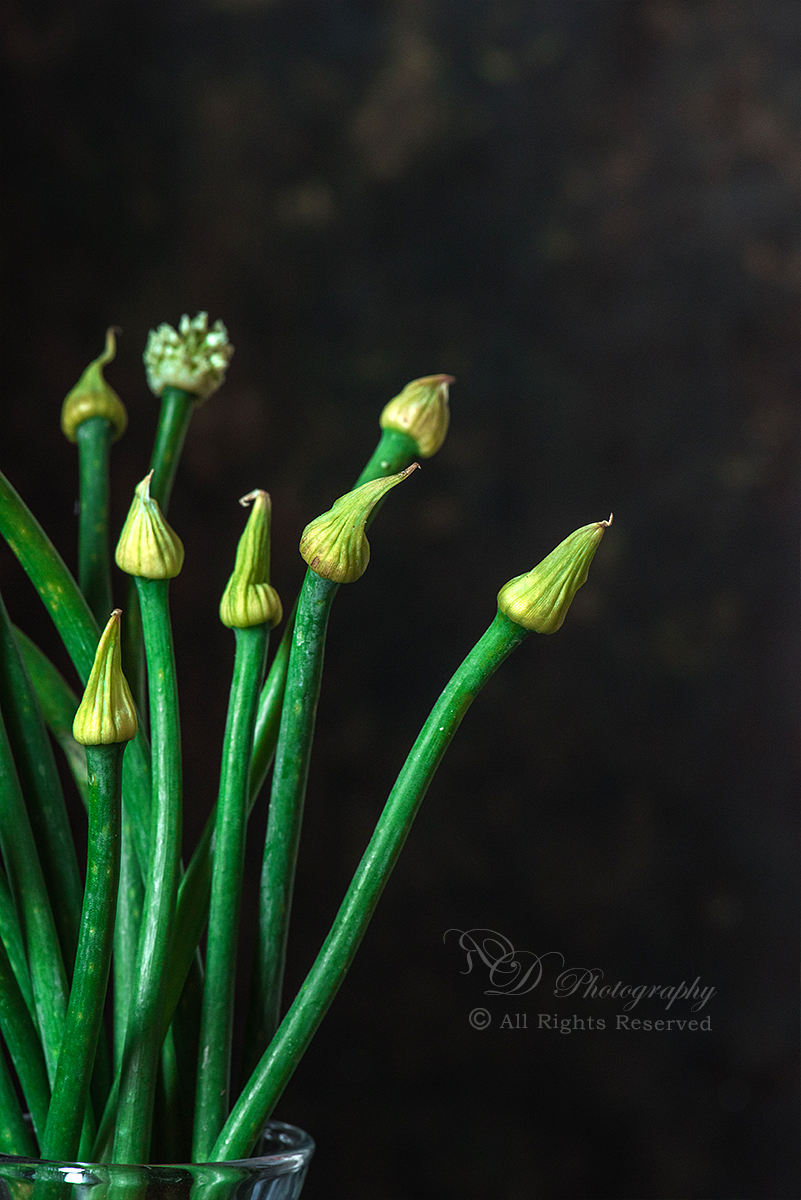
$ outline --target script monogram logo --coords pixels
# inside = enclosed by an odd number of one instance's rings
[[[443,941],[451,934],[458,934],[458,944],[466,957],[466,964],[462,974],[470,974],[479,963],[487,968],[490,987],[483,992],[487,995],[521,995],[533,991],[542,979],[544,960],[554,955],[564,968],[565,959],[561,953],[554,951],[539,955],[526,951],[516,951],[510,940],[498,932],[487,929],[476,929],[464,931],[453,928],[444,932]]]

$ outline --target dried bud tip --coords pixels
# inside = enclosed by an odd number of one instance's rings
[[[91,746],[121,743],[131,740],[137,734],[137,719],[133,699],[121,665],[120,640],[120,624],[121,610],[115,608],[99,641],[93,666],[73,724],[73,736],[80,744]]]
[[[420,456],[426,458],[436,453],[444,441],[449,424],[448,389],[454,377],[442,374],[417,379],[408,384],[403,391],[386,405],[380,416],[381,429],[393,429],[408,435],[416,442]]]
[[[191,320],[186,314],[181,317],[178,330],[165,323],[150,332],[143,358],[149,387],[159,397],[167,386],[181,389],[195,396],[198,403],[204,401],[221,386],[234,349],[229,340],[225,325],[219,320],[209,329],[208,313],[202,312]]]
[[[220,619],[226,627],[247,628],[265,624],[272,628],[280,622],[282,615],[282,605],[277,592],[269,584],[270,532],[271,504],[269,493],[257,488],[240,499],[239,503],[246,507],[252,505],[246,526],[238,544],[235,566],[220,603]]]
[[[151,471],[136,487],[133,501],[120,536],[115,555],[115,560],[120,568],[129,574],[150,579],[168,579],[179,575],[184,559],[184,549],[180,540],[166,520],[157,502],[150,494]]]
[[[533,570],[508,582],[498,594],[498,609],[511,620],[527,629],[548,634],[555,632],[561,627],[574,596],[587,579],[589,567],[605,531],[612,523],[611,513],[610,518],[582,527],[567,538]]]
[[[63,403],[61,413],[61,428],[68,440],[74,443],[78,440],[77,432],[80,425],[94,417],[102,417],[109,421],[114,433],[114,442],[121,437],[127,427],[127,412],[119,396],[104,379],[103,366],[114,359],[116,351],[115,327],[110,327],[106,334],[106,345],[103,353],[90,363],[75,386],[70,390]]]
[[[339,498],[329,511],[312,521],[305,529],[300,542],[300,553],[311,569],[321,576],[338,583],[353,582],[362,576],[369,562],[370,550],[365,533],[366,522],[371,511],[384,495],[419,467],[419,463],[413,463],[402,472],[368,482]]]

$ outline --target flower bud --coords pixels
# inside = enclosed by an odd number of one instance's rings
[[[370,550],[365,533],[366,522],[372,509],[387,492],[407,477],[419,464],[413,463],[402,472],[371,481],[353,490],[337,500],[329,511],[312,521],[303,532],[300,544],[300,553],[311,569],[322,577],[338,583],[353,582],[362,576],[369,562]]]
[[[590,565],[605,531],[613,523],[611,514],[609,519],[585,526],[574,532],[558,546],[534,569],[509,581],[498,594],[498,609],[511,620],[527,629],[548,634],[556,632],[562,625],[576,592],[586,581]]]
[[[105,745],[125,742],[135,738],[138,729],[135,707],[128,683],[122,671],[120,645],[120,624],[121,610],[115,609],[99,641],[90,675],[73,723],[73,736],[78,743],[87,746]]]
[[[184,549],[181,542],[164,517],[156,500],[149,495],[152,471],[135,487],[135,495],[120,536],[115,555],[115,561],[121,569],[129,574],[149,579],[169,579],[179,575],[184,559]]]
[[[91,417],[102,417],[108,420],[114,432],[114,442],[121,437],[127,427],[127,412],[119,396],[107,383],[103,374],[103,366],[114,359],[116,351],[115,332],[113,327],[107,330],[105,351],[86,368],[75,387],[70,390],[63,403],[61,413],[61,428],[67,439],[73,443],[77,442],[77,428]]]
[[[235,566],[220,603],[220,620],[229,628],[248,628],[264,624],[272,628],[280,622],[282,615],[282,605],[277,593],[269,584],[270,528],[271,502],[267,492],[257,489],[240,499],[240,504],[246,506],[252,503],[252,508],[244,531],[238,543]]]
[[[454,380],[450,375],[434,375],[412,381],[392,400],[384,408],[380,417],[381,429],[393,429],[408,435],[417,443],[419,455],[424,458],[433,456],[441,446],[445,438],[449,424],[448,387]]]
[[[204,401],[220,387],[234,349],[230,343],[225,325],[219,320],[209,329],[207,313],[201,312],[191,321],[186,314],[181,317],[178,330],[165,323],[149,333],[146,349],[143,356],[149,387],[159,397],[167,386],[178,388],[194,395],[198,403]]]

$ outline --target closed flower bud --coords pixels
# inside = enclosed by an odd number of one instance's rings
[[[269,584],[270,528],[271,505],[268,493],[262,490],[256,490],[241,498],[240,504],[246,506],[252,503],[252,508],[244,531],[239,541],[234,570],[227,585],[220,604],[220,619],[226,627],[247,628],[264,624],[272,628],[280,622],[282,615],[282,605],[277,593]]]
[[[149,579],[169,579],[179,575],[184,559],[184,549],[181,542],[164,517],[156,500],[150,496],[151,471],[145,479],[136,486],[134,498],[120,536],[115,555],[115,560],[120,568],[129,574]]]
[[[585,526],[574,532],[558,546],[533,570],[508,582],[498,594],[498,609],[511,620],[527,629],[548,634],[556,632],[561,626],[576,592],[586,581],[590,564],[606,529],[612,524],[611,514],[609,519]]]
[[[353,582],[362,576],[369,562],[370,550],[365,533],[365,525],[371,511],[384,495],[417,468],[419,464],[413,463],[404,471],[369,482],[339,498],[330,510],[314,520],[304,530],[300,544],[300,553],[311,569],[322,577],[338,583]]]
[[[408,435],[417,443],[419,455],[424,458],[430,457],[438,451],[444,440],[449,426],[448,388],[454,381],[450,375],[435,375],[415,380],[407,385],[402,392],[386,405],[380,416],[381,429],[393,429]]]
[[[198,402],[204,401],[220,387],[234,349],[230,343],[225,325],[219,320],[209,329],[207,313],[201,312],[191,321],[186,314],[181,317],[178,330],[165,323],[150,332],[144,356],[148,384],[154,394],[160,397],[165,387],[171,386],[193,394]]]
[[[137,731],[137,717],[130,689],[122,670],[120,646],[120,624],[121,610],[116,609],[112,614],[98,644],[94,662],[82,699],[75,716],[73,726],[73,736],[78,743],[87,746],[105,745],[125,742],[135,738]]]
[[[108,420],[114,432],[114,441],[121,437],[127,427],[127,412],[119,396],[107,383],[103,374],[103,366],[114,359],[116,351],[115,328],[108,328],[106,335],[106,347],[102,354],[88,366],[77,383],[68,394],[63,402],[61,414],[61,428],[68,440],[74,443],[78,441],[77,434],[78,427],[90,418],[101,417]]]

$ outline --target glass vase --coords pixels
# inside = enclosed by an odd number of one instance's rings
[[[313,1140],[299,1128],[272,1121],[267,1124],[257,1157],[220,1163],[182,1165],[71,1164],[0,1155],[0,1197],[4,1200],[85,1200],[295,1200],[299,1197],[314,1146]]]

